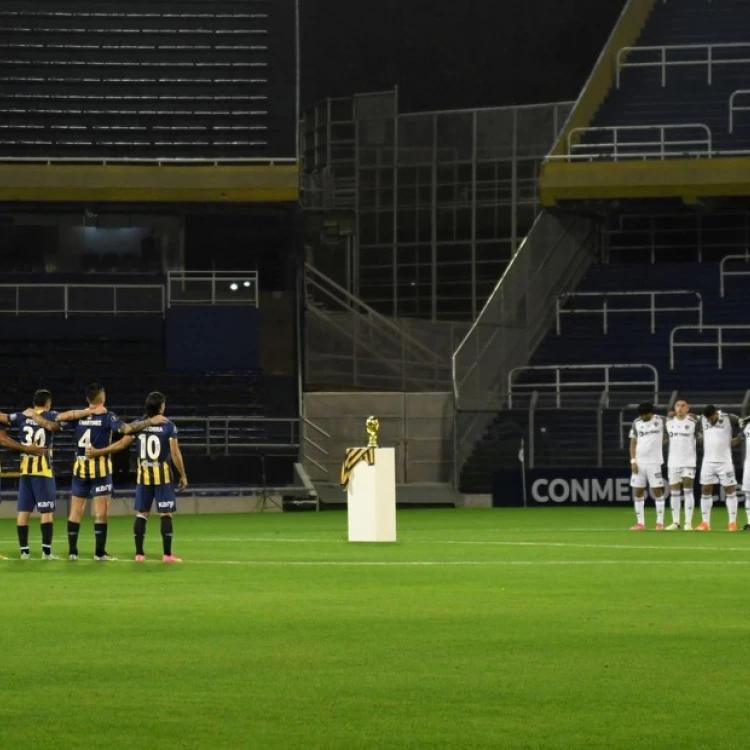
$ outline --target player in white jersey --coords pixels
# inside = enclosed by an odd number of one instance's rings
[[[745,505],[747,516],[747,522],[743,528],[743,531],[750,532],[750,417],[744,417],[740,422],[741,432],[739,438],[744,441],[745,447],[745,454],[743,470],[743,481],[742,488],[745,498]]]
[[[738,499],[736,493],[736,483],[735,470],[731,450],[733,445],[739,444],[739,439],[735,440],[734,434],[739,422],[737,417],[719,410],[713,404],[705,407],[700,423],[700,428],[703,435],[704,452],[700,475],[700,483],[702,487],[701,507],[702,523],[696,527],[696,531],[711,531],[711,511],[713,504],[713,493],[714,485],[719,484],[724,488],[729,519],[728,528],[732,532],[737,531],[737,517]]]
[[[691,531],[695,503],[694,496],[694,484],[696,473],[696,436],[698,425],[697,417],[689,413],[689,403],[680,397],[674,404],[674,413],[667,419],[666,428],[669,439],[668,472],[668,481],[670,489],[670,502],[672,514],[672,523],[666,527],[667,531],[679,530],[680,524],[681,498],[684,490],[685,504],[685,513],[684,530]]]
[[[644,402],[638,406],[638,417],[633,423],[630,433],[631,481],[631,485],[634,489],[634,503],[637,522],[630,530],[639,531],[645,530],[645,488],[650,486],[656,499],[657,517],[656,530],[664,530],[664,506],[662,469],[663,463],[663,445],[665,441],[665,425],[664,418],[653,413],[654,409],[652,403]]]

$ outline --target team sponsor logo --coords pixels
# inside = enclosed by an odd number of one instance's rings
[[[95,487],[95,491],[100,493],[111,492],[112,490],[112,483],[108,484],[99,485]]]

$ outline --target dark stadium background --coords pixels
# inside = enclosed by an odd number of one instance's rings
[[[470,0],[459,5],[449,0],[309,0],[299,3],[302,38],[302,83],[303,105],[328,97],[350,96],[355,91],[386,90],[398,82],[405,111],[451,109],[571,100],[576,98],[622,8],[623,0]]]

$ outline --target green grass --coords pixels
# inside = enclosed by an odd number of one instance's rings
[[[344,513],[184,517],[175,519],[175,551],[186,559],[180,567],[159,563],[158,522],[150,522],[145,566],[132,563],[9,561],[0,563],[0,732],[2,748],[61,748],[387,748],[669,748],[746,747],[750,724],[747,702],[747,648],[750,629],[750,534],[628,533],[633,513],[620,509],[532,509],[528,510],[428,510],[399,512],[399,544],[348,545]],[[131,558],[131,519],[114,519],[110,532],[110,552]],[[16,557],[14,524],[0,521],[0,552]],[[94,533],[86,523],[81,538],[81,553],[90,551]],[[64,552],[64,522],[58,522],[56,552]],[[39,556],[37,520],[31,534],[35,558]],[[724,527],[724,511],[715,511],[714,527]]]

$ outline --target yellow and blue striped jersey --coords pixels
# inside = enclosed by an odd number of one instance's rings
[[[94,458],[87,458],[84,456],[77,456],[74,462],[73,469],[73,475],[81,479],[95,479],[104,478],[112,474],[112,463],[111,456],[101,456]]]
[[[74,437],[76,449],[76,456],[73,468],[73,475],[81,479],[100,479],[112,474],[112,461],[110,456],[102,456],[94,458],[86,458],[85,453],[86,449],[91,448],[102,449],[110,445],[113,433],[119,431],[124,424],[115,413],[108,411],[104,414],[98,415],[92,415],[74,422]]]
[[[53,448],[53,434],[22,413],[18,412],[9,415],[10,423],[20,432],[19,441],[26,446],[48,447],[48,456],[34,456],[23,453],[20,464],[20,471],[22,475],[49,477],[53,477],[53,470],[51,460]],[[55,421],[58,412],[35,409],[36,413],[51,421]]]
[[[171,465],[171,455],[170,440],[177,437],[177,429],[174,423],[169,421],[163,424],[149,427],[138,434],[138,457],[137,484],[147,486],[168,484],[172,482],[174,477]]]

